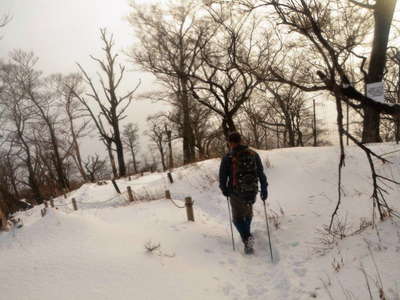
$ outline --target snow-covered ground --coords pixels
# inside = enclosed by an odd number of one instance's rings
[[[370,227],[358,234],[349,234],[357,231],[362,223],[371,221],[372,211],[370,172],[365,155],[355,147],[349,147],[345,168],[343,172],[344,196],[339,218],[349,236],[331,245],[322,242],[328,235],[321,234],[323,226],[328,224],[337,200],[337,177],[338,147],[298,148],[259,152],[265,165],[269,184],[268,210],[274,261],[270,257],[263,206],[260,200],[256,201],[253,231],[256,239],[255,256],[245,256],[235,231],[236,253],[232,249],[226,199],[220,194],[217,181],[219,158],[176,169],[173,173],[175,183],[169,184],[165,173],[150,174],[133,180],[122,179],[117,182],[123,192],[130,185],[138,199],[150,198],[159,200],[128,203],[126,193],[119,197],[110,182],[104,185],[88,184],[69,194],[67,199],[59,198],[55,200],[57,209],[49,209],[45,217],[40,217],[41,206],[20,214],[24,222],[23,228],[0,233],[0,299],[97,299],[311,299],[370,299],[368,288],[369,283],[373,299],[379,299],[378,283],[382,282],[385,299],[400,299],[400,222],[393,218],[381,223],[374,229]],[[378,173],[393,179],[400,179],[400,151],[385,156],[392,164],[376,163]],[[178,208],[163,196],[167,188],[178,205],[183,205],[183,199],[187,196],[194,198],[195,222],[187,222],[185,209]],[[391,192],[386,201],[395,208],[400,208],[399,186],[385,187]],[[373,149],[378,153],[386,153],[400,149],[395,145],[374,145]],[[73,212],[71,203],[72,196],[77,200],[79,211]],[[159,246],[151,252],[145,248]]]

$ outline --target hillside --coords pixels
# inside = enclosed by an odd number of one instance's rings
[[[236,251],[232,250],[226,200],[219,191],[217,180],[219,159],[210,160],[173,170],[174,183],[170,184],[165,173],[154,173],[131,180],[123,179],[116,182],[123,192],[130,185],[138,199],[160,199],[152,201],[139,201],[129,204],[126,195],[118,196],[110,182],[103,185],[87,184],[63,198],[54,199],[57,209],[49,209],[45,217],[41,218],[40,206],[19,215],[25,223],[22,228],[0,233],[0,299],[166,299],[341,299],[370,299],[366,277],[374,300],[380,298],[376,282],[382,282],[385,299],[400,299],[400,221],[394,218],[357,232],[359,228],[371,221],[372,210],[370,173],[365,154],[355,147],[347,147],[346,167],[343,172],[343,203],[340,210],[339,219],[347,238],[329,244],[329,237],[321,230],[329,221],[337,200],[337,165],[339,153],[338,147],[300,148],[260,151],[269,182],[268,209],[274,260],[270,259],[263,206],[260,200],[256,201],[253,231],[256,239],[255,256],[245,256],[235,231]],[[385,156],[393,164],[376,163],[378,173],[393,179],[400,178],[400,151]],[[194,198],[195,223],[186,222],[185,211],[162,197],[167,189],[171,191],[172,197],[180,207],[185,196]],[[395,208],[400,209],[399,186],[391,186],[387,201]],[[387,153],[400,149],[395,144],[371,146],[378,153]],[[77,199],[79,211],[72,211],[71,198]],[[158,245],[152,253],[145,248]]]

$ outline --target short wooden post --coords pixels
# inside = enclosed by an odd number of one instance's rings
[[[185,203],[187,215],[188,221],[195,221],[194,219],[193,206],[193,202],[191,197],[186,197],[185,199]]]
[[[169,190],[166,190],[165,193],[165,198],[167,199],[171,199],[171,194]]]
[[[72,198],[73,209],[76,211],[78,210],[77,203],[75,198]]]
[[[134,200],[134,199],[131,187],[129,186],[128,185],[127,189],[129,200],[129,202],[133,202]]]
[[[45,200],[43,201],[44,203],[45,208],[48,208],[48,202]]]
[[[44,208],[42,209],[41,210],[41,217],[44,217],[46,214],[47,210],[48,209]]]
[[[174,183],[173,179],[172,174],[173,173],[169,172],[167,174],[169,180],[171,184]]]
[[[67,190],[66,189],[62,189],[64,198],[66,199],[67,197]]]
[[[131,181],[131,176],[130,177],[129,175],[128,180]]]
[[[55,207],[54,202],[54,200],[52,196],[50,199],[50,205],[53,209]]]

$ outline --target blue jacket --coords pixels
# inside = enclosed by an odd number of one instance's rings
[[[219,186],[224,195],[229,195],[232,191],[232,165],[231,158],[234,154],[249,147],[243,145],[239,145],[233,149],[227,154],[223,157],[220,165],[219,174]],[[266,176],[264,173],[263,166],[260,157],[256,152],[256,158],[257,170],[258,176],[260,183],[261,192],[267,191],[268,184]]]

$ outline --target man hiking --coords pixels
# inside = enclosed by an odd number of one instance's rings
[[[244,244],[244,250],[246,254],[253,254],[254,239],[251,233],[251,223],[253,215],[253,211],[252,207],[256,199],[258,191],[258,180],[260,184],[261,191],[260,196],[264,202],[268,196],[267,188],[268,184],[259,155],[247,146],[241,144],[241,134],[234,132],[229,135],[227,142],[230,150],[223,158],[220,165],[219,174],[219,186],[224,196],[229,197],[232,209],[232,215],[233,223],[238,231]]]

